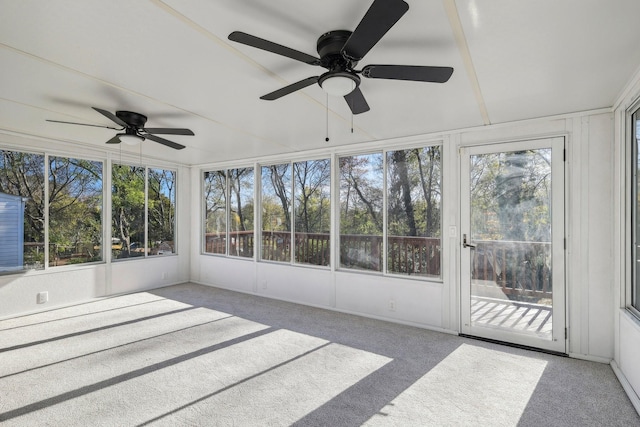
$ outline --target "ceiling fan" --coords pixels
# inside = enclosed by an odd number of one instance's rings
[[[390,79],[442,83],[447,82],[454,70],[450,67],[400,65],[368,65],[359,71],[355,69],[357,62],[363,58],[410,8],[404,0],[374,0],[372,4],[354,31],[340,30],[330,31],[320,36],[317,42],[317,50],[319,58],[246,33],[235,31],[228,36],[229,40],[267,51],[309,64],[325,68],[329,71],[319,76],[312,76],[260,97],[265,100],[274,100],[316,83],[328,94],[344,97],[354,115],[364,113],[370,109],[359,87],[361,81],[360,76],[375,79]]]
[[[147,139],[154,141],[174,149],[184,149],[185,146],[155,135],[156,134],[186,135],[193,136],[194,134],[191,130],[180,128],[145,128],[144,126],[147,120],[147,117],[139,113],[127,111],[116,111],[115,115],[108,111],[96,107],[92,107],[93,109],[120,126],[121,128],[106,126],[72,122],[53,120],[46,119],[50,122],[105,128],[120,131],[124,131],[124,133],[119,133],[105,143],[110,144],[116,144],[123,142],[130,145],[134,145]]]

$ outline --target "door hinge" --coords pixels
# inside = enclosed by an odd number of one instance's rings
[[[566,150],[567,149],[563,148],[563,162],[566,162]]]
[[[564,250],[568,249],[567,248],[567,241],[566,236],[563,240]]]
[[[565,327],[564,330],[565,340],[568,339],[568,328]]]

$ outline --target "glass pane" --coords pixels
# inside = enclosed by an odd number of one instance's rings
[[[145,168],[141,167],[113,164],[112,171],[112,260],[144,256],[145,224]]]
[[[175,253],[175,216],[176,190],[175,186],[176,172],[174,171],[159,169],[148,169],[148,244],[147,253],[150,255],[165,255]]]
[[[383,157],[381,152],[373,154],[339,158],[340,178],[340,266],[346,268],[377,271],[382,271],[383,197]]]
[[[103,187],[102,174],[103,166],[102,162],[56,157],[49,157],[49,266],[59,266],[71,264],[78,264],[102,260],[102,203]]]
[[[396,274],[429,276],[440,276],[441,266],[441,152],[440,147],[427,147],[418,149],[387,152],[387,272]]]
[[[330,262],[330,190],[331,167],[329,159],[308,161],[294,163],[294,175],[295,249],[295,263],[306,264],[328,266]]]
[[[223,170],[219,171],[204,172],[205,220],[204,253],[226,254],[226,232],[227,226],[226,203],[226,172]]]
[[[229,169],[230,199],[229,203],[230,209],[229,254],[234,256],[245,257],[253,257],[254,216],[254,177],[253,168]]]
[[[281,164],[262,167],[262,240],[262,260],[290,262],[291,258],[291,164]]]
[[[3,150],[0,154],[0,272],[27,269],[39,269],[44,268],[44,156]]]
[[[635,268],[634,275],[635,279],[632,288],[632,304],[636,309],[640,310],[640,272],[638,267],[640,266],[640,250],[638,250],[640,239],[640,190],[639,192],[640,184],[640,109],[634,113],[633,118],[634,128],[633,126],[635,159],[634,172],[635,178],[633,184],[633,197],[635,201],[634,217],[635,237],[634,248]]]
[[[533,334],[546,339],[552,339],[551,190],[551,148],[470,156],[470,172],[471,242],[477,246],[471,253],[471,322],[484,327],[507,328],[513,332]]]

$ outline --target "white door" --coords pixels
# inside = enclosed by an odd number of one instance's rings
[[[566,353],[565,309],[564,156],[564,137],[519,142],[466,147],[461,149],[461,329],[464,334]]]

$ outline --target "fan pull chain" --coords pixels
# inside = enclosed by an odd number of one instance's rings
[[[326,136],[325,141],[329,143],[329,104],[328,106],[329,100],[329,96],[327,92],[326,95]]]
[[[351,132],[353,135],[354,131],[354,117],[352,104],[350,109],[351,111]]]

